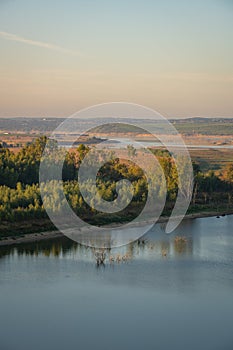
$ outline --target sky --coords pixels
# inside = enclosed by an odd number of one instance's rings
[[[144,105],[154,109],[167,117],[180,118],[195,116],[216,117],[233,117],[233,0],[112,0],[39,0],[0,0],[0,117],[25,116],[69,116],[80,109],[99,103],[117,101],[131,102]]]

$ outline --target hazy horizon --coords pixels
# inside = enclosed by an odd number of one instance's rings
[[[40,115],[42,116],[35,116],[19,115],[17,116],[0,116],[0,119],[14,119],[18,118],[35,119],[53,119],[55,118],[60,119],[64,119],[71,116],[46,116]],[[183,120],[197,118],[203,119],[201,118],[208,119],[233,119],[233,116],[189,116],[185,117],[175,116],[171,116],[167,118],[170,120],[175,119],[179,120]],[[111,119],[111,117],[108,118]]]

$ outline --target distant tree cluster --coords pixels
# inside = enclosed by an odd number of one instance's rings
[[[22,149],[16,154],[5,148],[0,148],[0,221],[18,221],[33,218],[43,218],[47,217],[40,195],[39,183],[39,168],[42,154],[47,141],[47,137],[41,137]],[[123,178],[131,182],[133,189],[133,199],[129,206],[117,216],[110,215],[110,220],[131,218],[142,210],[148,197],[148,182],[141,168],[129,161],[123,161],[112,154],[112,159],[106,161],[104,165],[98,171],[96,182],[100,197],[110,202],[117,198],[116,183]],[[47,160],[52,155],[56,154],[56,159],[52,160],[54,168],[65,158],[63,165],[63,186],[65,195],[73,210],[87,220],[94,217],[101,218],[101,214],[89,206],[83,199],[78,181],[78,173],[80,165],[85,156],[90,151],[86,145],[80,145],[70,153],[63,150],[58,152],[56,143],[51,140],[48,149]],[[213,171],[205,173],[201,172],[198,164],[193,164],[194,174],[194,190],[192,194],[192,207],[198,206],[219,206],[225,203],[228,207],[232,206],[233,180],[233,163],[227,166],[221,177],[216,175]],[[165,210],[172,210],[178,191],[178,176],[175,163],[169,152],[160,150],[153,150],[162,168],[166,182],[167,191],[165,195],[167,200]],[[59,186],[57,181],[52,179],[53,183],[53,194],[44,198],[46,207],[55,212],[62,210],[63,204],[59,195]],[[160,173],[155,172],[151,175],[154,185],[152,195],[161,201],[164,195],[164,190],[160,185],[162,181]],[[128,146],[127,150],[130,157],[135,157],[137,152],[132,146]],[[129,193],[127,185],[123,185],[121,194],[126,200]],[[98,157],[103,160],[105,155],[100,152],[93,154],[89,161]],[[184,196],[188,194],[189,189],[183,187]],[[185,161],[181,170],[185,175]],[[90,182],[87,186],[93,186]]]

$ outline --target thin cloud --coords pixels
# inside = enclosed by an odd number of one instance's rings
[[[61,52],[67,54],[82,56],[82,54],[76,51],[70,50],[53,44],[45,42],[37,41],[29,39],[10,33],[2,31],[0,31],[0,37],[2,37],[4,39],[19,42],[29,45],[40,47],[44,48]]]

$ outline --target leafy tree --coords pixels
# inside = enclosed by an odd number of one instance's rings
[[[233,181],[233,163],[229,164],[226,168],[226,180],[232,183]]]

